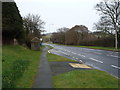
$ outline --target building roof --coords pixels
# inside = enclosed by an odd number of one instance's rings
[[[34,38],[30,41],[36,41],[40,42],[40,39],[37,37]]]

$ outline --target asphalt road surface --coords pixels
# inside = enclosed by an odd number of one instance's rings
[[[116,77],[119,77],[120,79],[120,52],[118,52],[103,50],[92,49],[77,47],[66,46],[51,44],[46,44],[45,42],[45,45],[48,45],[54,47],[54,49],[52,49],[49,51],[47,51],[61,56],[62,56],[78,61],[84,63],[93,67],[100,70],[105,71]]]

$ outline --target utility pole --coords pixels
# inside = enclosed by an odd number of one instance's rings
[[[117,33],[117,29],[116,31],[115,38],[115,47],[117,50],[118,46],[118,40],[117,35],[118,37]]]
[[[118,31],[117,33],[118,30],[117,25],[118,27],[118,23],[116,21],[115,30],[115,47],[117,50],[118,46]]]

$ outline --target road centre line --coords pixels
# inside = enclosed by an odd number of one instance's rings
[[[114,55],[110,55],[113,57],[120,58],[120,57]]]
[[[74,56],[73,58],[75,58]]]
[[[77,54],[73,52],[71,52],[74,54]]]
[[[96,54],[101,54],[103,53],[93,52]]]
[[[86,57],[87,56],[81,55],[82,57]]]
[[[110,65],[115,68],[120,69],[120,67],[114,65]]]
[[[120,58],[120,57],[113,55],[106,55],[109,56],[117,58]]]
[[[97,62],[102,63],[103,63],[103,62],[93,58],[88,58],[90,59]]]
[[[77,57],[76,59],[78,59]]]
[[[79,54],[78,53],[79,56],[86,57],[86,56]]]

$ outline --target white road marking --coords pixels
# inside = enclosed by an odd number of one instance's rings
[[[86,57],[86,56],[79,54],[78,53],[79,56]]]
[[[74,54],[77,54],[73,52],[71,52]]]
[[[106,55],[109,56],[117,58],[120,58],[120,57],[113,55]]]
[[[87,56],[81,55],[82,57],[86,57]]]
[[[94,52],[95,54],[99,54],[99,55],[103,53]]]
[[[120,57],[114,55],[110,55],[113,57],[120,58]]]
[[[120,69],[120,67],[114,65],[110,65],[115,68]]]
[[[49,53],[50,53],[49,49],[48,52]]]
[[[81,62],[82,62],[82,60],[78,60]]]
[[[74,56],[73,58],[75,58]]]
[[[78,59],[77,57],[76,59]]]
[[[93,58],[88,58],[90,59],[97,62],[102,63],[103,63],[103,62]]]

